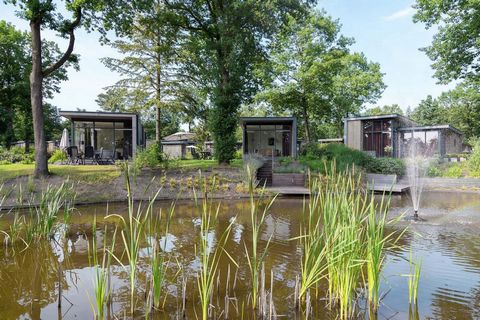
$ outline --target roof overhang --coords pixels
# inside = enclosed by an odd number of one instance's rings
[[[396,130],[405,132],[412,131],[424,131],[443,130],[450,130],[458,134],[463,135],[463,133],[458,129],[450,125],[436,125],[432,126],[425,126],[409,127],[405,127],[399,128]]]
[[[359,116],[347,117],[343,119],[344,121],[357,120],[373,120],[384,119],[401,118],[405,120],[413,122],[413,120],[409,119],[409,118],[399,114],[385,114],[387,115],[383,115],[363,116]]]
[[[123,120],[131,120],[138,115],[134,113],[107,112],[99,112],[77,111],[59,111],[59,115],[65,118],[72,120],[81,120],[86,121],[90,120],[94,121]]]
[[[248,124],[277,124],[292,123],[296,122],[296,118],[294,117],[241,117],[240,119],[240,123],[241,125]]]

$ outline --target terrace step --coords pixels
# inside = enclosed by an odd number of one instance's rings
[[[272,184],[272,178],[273,174],[272,165],[272,160],[266,160],[262,166],[257,171],[257,178],[259,181],[259,186],[271,186]]]

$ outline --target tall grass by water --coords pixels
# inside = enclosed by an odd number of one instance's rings
[[[218,236],[216,243],[214,243],[212,230],[218,220],[218,215],[220,208],[220,204],[214,206],[212,202],[208,197],[208,191],[210,188],[206,178],[203,182],[203,196],[199,210],[201,210],[200,227],[198,238],[198,247],[196,247],[197,252],[200,262],[200,270],[197,276],[197,282],[200,299],[202,315],[201,318],[205,320],[210,317],[210,308],[212,296],[217,275],[221,256],[224,252],[232,262],[238,266],[235,261],[224,248],[234,222],[234,218],[230,223]],[[211,184],[215,185],[215,178]]]
[[[256,177],[255,169],[248,165],[246,167],[249,198],[251,230],[251,246],[249,249],[244,241],[244,244],[248,267],[249,267],[251,284],[251,304],[253,309],[257,308],[258,301],[259,279],[259,274],[270,244],[272,234],[266,244],[262,252],[259,250],[258,245],[262,227],[264,226],[265,219],[276,198],[276,196],[270,198],[262,208],[262,204],[265,200],[265,188],[262,188],[260,192],[257,196],[255,195]]]
[[[94,219],[92,226],[92,245],[88,247],[89,264],[93,267],[94,271],[93,287],[94,293],[94,307],[92,301],[92,310],[96,319],[104,319],[104,313],[105,305],[109,302],[111,295],[111,290],[109,281],[110,277],[110,270],[112,258],[112,253],[114,250],[117,230],[116,227],[112,237],[112,242],[109,249],[107,245],[107,226],[105,226],[103,235],[104,235],[102,247],[102,254],[99,258],[97,243],[97,233],[96,216]]]
[[[310,197],[308,201],[304,203],[303,222],[299,238],[303,252],[301,270],[301,277],[298,293],[299,303],[311,303],[305,300],[310,289],[315,288],[324,277],[328,283],[327,296],[331,308],[337,308],[341,320],[355,317],[355,308],[360,293],[359,284],[363,280],[367,289],[367,299],[370,306],[376,311],[379,301],[379,287],[386,245],[388,241],[396,242],[392,234],[385,234],[385,226],[388,222],[386,216],[389,205],[389,197],[383,196],[379,205],[376,205],[373,195],[362,188],[361,175],[356,173],[354,169],[337,172],[334,162],[330,167],[324,170],[329,174],[309,179]]]
[[[418,291],[421,271],[422,263],[421,259],[414,258],[412,252],[410,252],[409,262],[410,270],[410,274],[406,276],[408,276],[408,283],[409,301],[410,305],[417,305],[418,297]]]
[[[151,217],[154,202],[160,191],[159,189],[152,199],[147,202],[146,207],[142,201],[135,207],[131,182],[131,172],[133,169],[125,162],[122,167],[125,177],[125,182],[127,190],[128,214],[126,220],[123,216],[116,214],[111,214],[105,217],[105,219],[114,218],[118,220],[122,228],[120,232],[122,241],[124,246],[124,254],[126,254],[128,267],[125,268],[128,272],[130,288],[130,313],[133,315],[135,311],[136,302],[135,291],[136,287],[137,271],[139,264],[141,245],[145,238],[145,228],[148,221]],[[114,256],[115,260],[123,266],[126,267],[121,261],[121,257]]]

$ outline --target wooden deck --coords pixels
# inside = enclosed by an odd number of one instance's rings
[[[397,180],[397,175],[370,174],[366,174],[367,182],[367,186],[368,190],[376,192],[382,192],[403,193],[409,191],[409,186],[408,181],[402,180]]]
[[[294,195],[299,196],[304,195],[308,195],[310,194],[308,188],[303,187],[291,186],[281,186],[283,187],[277,186],[279,187],[271,187],[267,188],[267,191],[276,194],[288,196],[289,195]]]

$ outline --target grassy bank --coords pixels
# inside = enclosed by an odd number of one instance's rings
[[[79,181],[93,183],[102,183],[111,181],[120,176],[120,171],[117,166],[113,165],[50,165],[49,169],[52,175],[68,178],[74,181]],[[34,164],[26,164],[16,163],[14,164],[6,164],[0,165],[0,182],[24,176],[33,176]],[[171,161],[168,170],[176,170],[180,169],[189,170],[211,170],[219,167],[219,166],[216,160],[181,160],[177,161]],[[243,165],[241,160],[234,160],[231,165],[231,167],[239,168]]]

